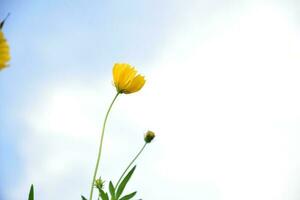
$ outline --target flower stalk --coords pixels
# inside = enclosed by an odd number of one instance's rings
[[[140,155],[143,151],[148,143],[145,142],[145,143],[142,147],[138,153],[129,164],[122,174],[117,183],[115,187],[116,188],[117,188],[120,182],[126,173],[132,165]]]
[[[120,93],[118,92],[115,96],[110,105],[107,112],[103,123],[101,135],[100,141],[100,145],[99,147],[97,159],[95,168],[91,185],[90,195],[89,200],[92,200],[94,187],[95,182],[98,170],[101,157],[102,151],[103,142],[104,138],[104,134],[107,120],[110,112],[113,105]]]

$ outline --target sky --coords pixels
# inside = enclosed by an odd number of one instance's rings
[[[195,0],[95,1],[70,0],[32,1],[0,0],[0,18],[4,18],[7,13],[11,13],[3,30],[11,48],[10,67],[0,72],[0,200],[26,199],[30,185],[34,183],[36,199],[50,200],[57,199],[80,199],[80,195],[88,195],[99,142],[101,126],[107,107],[115,94],[111,72],[114,62],[125,62],[135,66],[147,79],[145,86],[139,93],[119,96],[113,108],[107,126],[100,171],[103,179],[116,181],[130,160],[143,144],[143,134],[148,130],[154,131],[157,136],[137,161],[137,169],[126,191],[138,190],[136,199],[151,200],[171,199],[240,200],[298,200],[300,196],[300,95],[299,91],[300,81],[300,3],[295,0],[231,0]]]

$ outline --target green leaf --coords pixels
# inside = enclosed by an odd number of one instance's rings
[[[100,196],[102,200],[109,200],[109,198],[108,194],[101,189],[98,191],[100,192]]]
[[[111,200],[116,200],[115,189],[112,182],[110,180],[109,185],[109,191],[111,195]]]
[[[85,198],[85,197],[81,195],[82,200],[87,200],[87,198]]]
[[[2,29],[4,25],[4,24],[8,17],[9,17],[10,13],[8,13],[4,20],[1,21],[0,25],[0,29]]]
[[[132,192],[134,193],[129,193],[131,194],[126,195],[119,200],[129,200],[135,196],[137,192]]]
[[[119,198],[124,190],[126,185],[127,185],[128,182],[135,170],[136,166],[134,166],[128,173],[122,181],[117,189],[117,193],[116,195],[117,199]]]
[[[33,183],[30,188],[30,190],[28,200],[34,200],[34,188]]]

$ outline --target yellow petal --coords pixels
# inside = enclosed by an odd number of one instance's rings
[[[0,56],[0,60],[9,60],[10,58],[10,56],[7,51],[5,54],[1,54]]]
[[[120,88],[122,88],[122,90],[126,90],[129,85],[130,87],[130,84],[135,76],[136,76],[137,72],[133,67],[129,67],[126,71],[125,73],[125,70],[123,75],[124,77],[122,81],[120,81]]]
[[[121,77],[123,72],[126,67],[126,65],[118,63],[116,64],[115,65],[113,69],[113,72],[114,84],[117,89],[117,91],[120,91],[119,84],[120,86],[119,82],[120,84],[120,77]]]
[[[139,75],[135,77],[132,81],[130,85],[124,93],[129,94],[129,93],[133,93],[139,91],[144,85],[146,81],[145,82],[144,76]]]
[[[3,68],[7,67],[7,63],[10,59],[9,51],[9,47],[7,42],[2,31],[0,29],[0,70],[5,69]]]
[[[125,90],[127,85],[135,75],[136,73],[136,72],[133,67],[132,67],[128,64],[124,64],[125,67],[124,68],[120,75],[118,82],[118,87],[120,91],[121,91]]]
[[[122,84],[123,86],[123,82],[126,81],[127,77],[127,75],[130,71],[131,70],[131,66],[127,64],[122,64],[122,71],[120,71],[118,82],[120,88]]]
[[[118,81],[119,74],[120,64],[118,63],[116,63],[113,68],[113,77],[114,83],[115,85]]]
[[[7,66],[2,63],[0,63],[0,70],[5,69],[3,68],[7,68],[5,67]]]

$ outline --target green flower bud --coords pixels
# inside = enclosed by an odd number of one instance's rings
[[[150,143],[154,138],[155,137],[155,133],[151,131],[147,131],[147,132],[144,136],[144,140],[146,143]]]
[[[105,180],[104,182],[101,178],[100,176],[100,178],[95,180],[95,187],[99,189],[99,190],[102,189],[103,189],[104,185]]]

